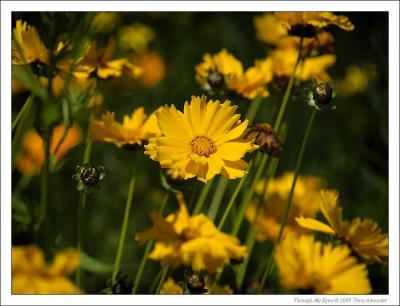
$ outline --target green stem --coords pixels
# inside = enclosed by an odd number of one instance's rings
[[[196,214],[200,213],[206,198],[208,194],[212,184],[212,181],[211,181],[205,185],[202,190],[197,201],[194,209],[192,213],[192,215],[196,215]]]
[[[280,242],[288,217],[293,197],[296,185],[300,172],[301,167],[303,160],[304,155],[306,146],[309,138],[317,111],[314,109],[310,117],[303,140],[300,149],[295,168],[295,172],[289,196],[287,200],[284,213],[282,218],[278,235],[275,241],[273,249],[269,257],[268,263],[263,275],[262,279],[260,283],[260,291],[262,290],[269,275],[272,271],[274,262],[274,258],[276,250]]]
[[[159,294],[159,293],[164,282],[168,272],[169,268],[168,266],[166,267],[164,267],[162,271],[161,277],[156,290],[155,294]]]
[[[24,115],[25,113],[29,111],[29,110],[32,106],[33,101],[34,97],[33,95],[30,95],[27,99],[23,106],[17,115],[12,123],[12,132],[13,132],[18,123]]]
[[[251,101],[249,107],[245,116],[245,118],[249,120],[249,124],[251,124],[254,119],[262,100],[261,96],[257,96],[256,98]]]
[[[228,179],[225,179],[227,178],[221,176],[220,178],[219,176],[219,181],[213,197],[211,203],[210,207],[208,211],[208,217],[213,221],[214,221],[218,212],[222,199],[228,183]]]
[[[154,244],[154,240],[151,240],[147,242],[144,253],[139,266],[138,271],[136,274],[136,277],[134,281],[134,285],[132,290],[132,294],[136,294],[137,290],[138,290],[141,279],[148,259],[148,255],[150,251]],[[160,215],[162,215],[166,205],[168,201],[169,193],[166,193],[166,194],[160,208]]]
[[[126,237],[129,221],[129,217],[132,204],[133,197],[135,185],[135,163],[133,163],[132,172],[129,187],[127,199],[125,207],[123,222],[121,230],[115,262],[114,266],[114,270],[112,276],[112,282],[115,281],[119,271],[121,263],[123,253],[125,245]]]

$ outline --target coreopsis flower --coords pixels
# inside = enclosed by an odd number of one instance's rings
[[[222,49],[219,53],[212,55],[207,53],[203,57],[203,61],[195,67],[196,74],[195,78],[198,84],[205,90],[212,92],[227,89],[233,89],[237,81],[243,74],[243,68],[241,62],[235,58],[232,54],[228,53],[226,49]]]
[[[92,20],[91,25],[96,31],[104,33],[111,32],[118,24],[120,20],[120,16],[119,13],[115,12],[100,12],[96,13]]]
[[[323,223],[315,219],[302,216],[296,218],[297,223],[303,228],[325,233],[334,236],[347,244],[362,258],[369,263],[377,262],[383,264],[387,263],[388,251],[388,234],[382,234],[377,223],[370,219],[361,219],[357,217],[351,221],[343,221],[342,214],[342,208],[337,204],[338,193],[334,191],[321,191],[320,203],[321,210],[328,223],[328,224]]]
[[[206,96],[200,97],[192,96],[191,102],[186,101],[183,113],[176,109],[174,105],[165,107],[156,113],[162,136],[150,139],[145,152],[152,160],[159,161],[162,168],[171,168],[175,171],[179,170],[179,176],[185,179],[197,177],[197,179],[206,183],[216,175],[220,173],[227,178],[234,179],[244,176],[249,165],[242,159],[245,154],[253,151],[257,148],[252,139],[244,139],[243,134],[248,124],[248,120],[240,121],[240,115],[235,113],[237,106],[232,106],[231,102],[227,100],[222,104],[219,100],[207,102]]]
[[[283,141],[270,125],[266,123],[262,124],[256,124],[248,127],[246,131],[247,137],[251,138],[255,138],[255,142],[259,147],[259,151],[260,151],[274,157],[279,157],[283,149]]]
[[[148,257],[154,260],[160,261],[162,266],[169,266],[176,267],[181,264],[187,264],[194,270],[206,270],[211,273],[220,271],[224,265],[229,264],[231,259],[238,260],[246,256],[246,247],[241,245],[239,240],[235,237],[221,232],[215,226],[212,221],[203,214],[193,216],[189,216],[187,208],[182,195],[178,195],[179,205],[179,210],[171,214],[164,218],[157,212],[152,212],[153,227],[146,231],[136,235],[136,240],[142,243],[149,240],[156,240],[155,247]]]
[[[142,72],[138,80],[139,83],[147,87],[152,87],[156,85],[164,78],[166,70],[166,66],[164,60],[160,55],[153,51],[137,54],[132,57],[132,63],[141,68]]]
[[[157,125],[157,119],[154,112],[147,118],[143,107],[140,107],[133,111],[131,116],[125,115],[122,124],[116,121],[115,120],[115,113],[107,111],[104,115],[103,113],[101,120],[94,120],[92,121],[89,129],[90,137],[95,141],[114,143],[118,147],[133,145],[141,145],[143,141],[161,134]]]
[[[84,65],[90,67],[91,73],[95,73],[98,77],[102,79],[106,79],[110,77],[120,77],[124,72],[128,75],[133,78],[137,78],[141,73],[141,69],[129,62],[126,58],[112,59],[116,46],[116,40],[110,39],[107,45],[103,50],[98,50],[96,42],[92,42],[89,46],[87,51],[81,62],[83,66]]]
[[[44,163],[45,154],[43,138],[33,129],[27,132],[24,136],[22,144],[22,152],[18,153],[16,157],[16,168],[22,173],[26,175],[35,175],[39,174]],[[54,128],[50,142],[50,150],[51,160],[56,164],[63,158],[68,151],[79,144],[82,138],[82,132],[79,126],[75,122],[67,131],[65,138],[62,140],[63,135],[66,127],[63,123]]]
[[[299,237],[289,235],[284,237],[279,246],[275,255],[276,262],[279,272],[280,282],[283,287],[293,289],[298,289],[306,291],[311,291],[317,294],[367,294],[371,292],[371,286],[368,277],[368,271],[365,264],[358,263],[356,258],[351,255],[351,249],[344,245],[335,246],[330,243],[324,244],[318,241],[315,241],[313,237],[308,235],[303,235]]]
[[[278,178],[267,181],[260,181],[256,186],[255,193],[263,197],[257,218],[256,217],[258,199],[251,202],[245,216],[249,222],[256,222],[257,236],[257,241],[275,240],[279,232],[281,220],[283,216],[286,204],[290,191],[294,174],[288,172]],[[319,210],[318,200],[321,190],[325,184],[323,180],[317,177],[309,176],[300,176],[297,182],[287,222],[283,234],[284,235],[291,233],[297,236],[307,232],[296,223],[295,218],[301,215],[314,216]],[[265,183],[267,183],[266,194],[262,195]]]
[[[143,53],[147,51],[150,43],[154,40],[155,36],[153,29],[143,24],[139,23],[134,23],[133,25],[121,27],[118,34],[119,38],[118,42],[121,47],[126,50],[132,50],[138,53]]]
[[[232,81],[232,88],[237,93],[248,99],[253,99],[258,96],[265,97],[269,95],[269,92],[267,88],[267,84],[271,82],[273,78],[273,74],[271,66],[272,64],[268,58],[263,60],[257,60],[254,66],[248,68],[244,74],[235,78],[235,81]]]
[[[51,264],[47,264],[44,258],[44,255],[41,249],[35,245],[30,245],[26,246],[12,246],[12,294],[80,294],[81,290],[75,286],[68,276],[73,273],[78,266],[80,261],[78,252],[74,249],[69,248],[57,253]]]
[[[335,85],[340,96],[348,97],[358,93],[361,93],[366,91],[368,87],[370,81],[376,77],[376,67],[370,65],[362,66],[362,67],[351,65],[346,68],[346,70],[344,78],[339,80],[335,81]]]
[[[345,31],[351,31],[355,28],[347,16],[341,15],[336,15],[330,12],[277,12],[273,14],[282,24],[288,31],[289,34],[295,36],[311,37],[315,36],[318,31],[331,25],[334,25]]]

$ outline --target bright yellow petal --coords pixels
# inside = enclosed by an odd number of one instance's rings
[[[302,217],[299,217],[295,218],[296,222],[302,227],[308,229],[317,231],[325,233],[331,235],[335,235],[335,231],[329,226],[317,220],[310,218],[305,218],[301,216]]]

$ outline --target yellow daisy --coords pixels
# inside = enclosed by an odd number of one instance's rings
[[[296,218],[297,223],[304,228],[321,232],[335,236],[346,243],[362,258],[369,263],[377,262],[382,264],[386,263],[388,255],[388,234],[381,234],[381,230],[376,222],[370,219],[366,219],[354,218],[351,222],[342,220],[342,209],[337,203],[338,193],[333,191],[322,191],[320,201],[321,210],[329,225],[311,218],[300,217]]]
[[[282,217],[284,213],[285,207],[290,191],[294,174],[290,172],[284,174],[280,177],[275,179],[270,179],[267,183],[267,189],[256,220],[257,236],[257,241],[262,241],[269,240],[274,241],[278,234]],[[283,235],[290,234],[298,236],[307,232],[295,223],[295,217],[303,215],[314,217],[319,210],[319,206],[317,203],[321,190],[326,183],[321,179],[313,176],[300,176],[298,179],[287,221]],[[258,199],[251,202],[245,216],[249,222],[254,222],[256,215]],[[259,195],[264,191],[264,187],[265,181],[260,181],[256,186],[255,192]]]
[[[116,146],[121,147],[125,145],[134,145],[136,144],[141,145],[143,140],[147,140],[151,137],[154,137],[160,134],[157,124],[157,119],[154,112],[147,118],[143,107],[140,107],[134,111],[131,116],[125,115],[122,124],[115,121],[115,113],[107,111],[102,117],[101,120],[95,120],[91,123],[89,132],[92,139],[98,141],[114,143]]]
[[[228,89],[232,89],[237,79],[243,75],[243,68],[241,62],[235,58],[232,54],[228,53],[226,49],[222,49],[219,53],[212,55],[208,53],[203,56],[203,61],[195,67],[196,75],[195,79],[200,86],[205,90],[210,91],[214,89],[222,89],[225,87]]]
[[[359,264],[355,257],[351,256],[351,249],[344,245],[334,246],[330,243],[326,244],[314,240],[313,236],[304,235],[300,237],[296,237],[288,235],[281,242],[275,255],[276,262],[279,270],[280,282],[283,287],[293,289],[310,290],[318,294],[367,294],[371,292],[371,286],[368,277],[368,272],[365,264]]]
[[[193,96],[190,103],[186,101],[183,113],[176,109],[174,105],[170,107],[166,106],[156,113],[162,136],[150,139],[145,152],[152,159],[160,162],[161,167],[174,169],[179,171],[179,175],[185,179],[194,177],[206,183],[219,173],[230,179],[242,177],[246,172],[248,165],[242,158],[246,153],[251,152],[257,148],[253,143],[254,139],[244,139],[243,134],[247,127],[248,119],[241,123],[239,114],[235,114],[237,106],[232,106],[231,102],[227,100],[222,104],[219,100],[206,102],[206,96],[200,97]]]
[[[73,249],[67,249],[58,253],[55,257],[52,264],[48,265],[45,261],[43,253],[37,246],[33,245],[27,246],[18,246],[12,247],[12,294],[79,294],[82,292],[69,280],[68,275],[72,274],[79,265],[79,253]]]
[[[231,259],[236,260],[242,259],[246,254],[246,247],[240,245],[240,241],[236,237],[220,232],[209,218],[202,214],[190,217],[182,195],[178,196],[179,204],[179,210],[164,218],[157,212],[152,212],[153,227],[146,231],[136,235],[136,239],[142,243],[149,240],[156,240],[155,247],[148,257],[154,260],[160,261],[163,266],[169,266],[176,267],[182,263],[190,265],[193,270],[199,270],[204,269],[211,273],[221,270],[224,265],[229,264]]]

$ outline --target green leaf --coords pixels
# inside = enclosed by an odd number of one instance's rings
[[[12,68],[12,76],[16,78],[23,86],[31,90],[33,94],[39,97],[44,101],[48,100],[47,89],[43,86],[42,86],[36,77],[32,72],[30,69],[26,68],[26,66],[17,66],[13,65]]]
[[[81,257],[81,266],[84,270],[97,274],[105,274],[110,273],[112,272],[114,268],[114,264],[112,263],[106,263],[92,257],[85,253],[85,252],[81,251],[80,255]]]

